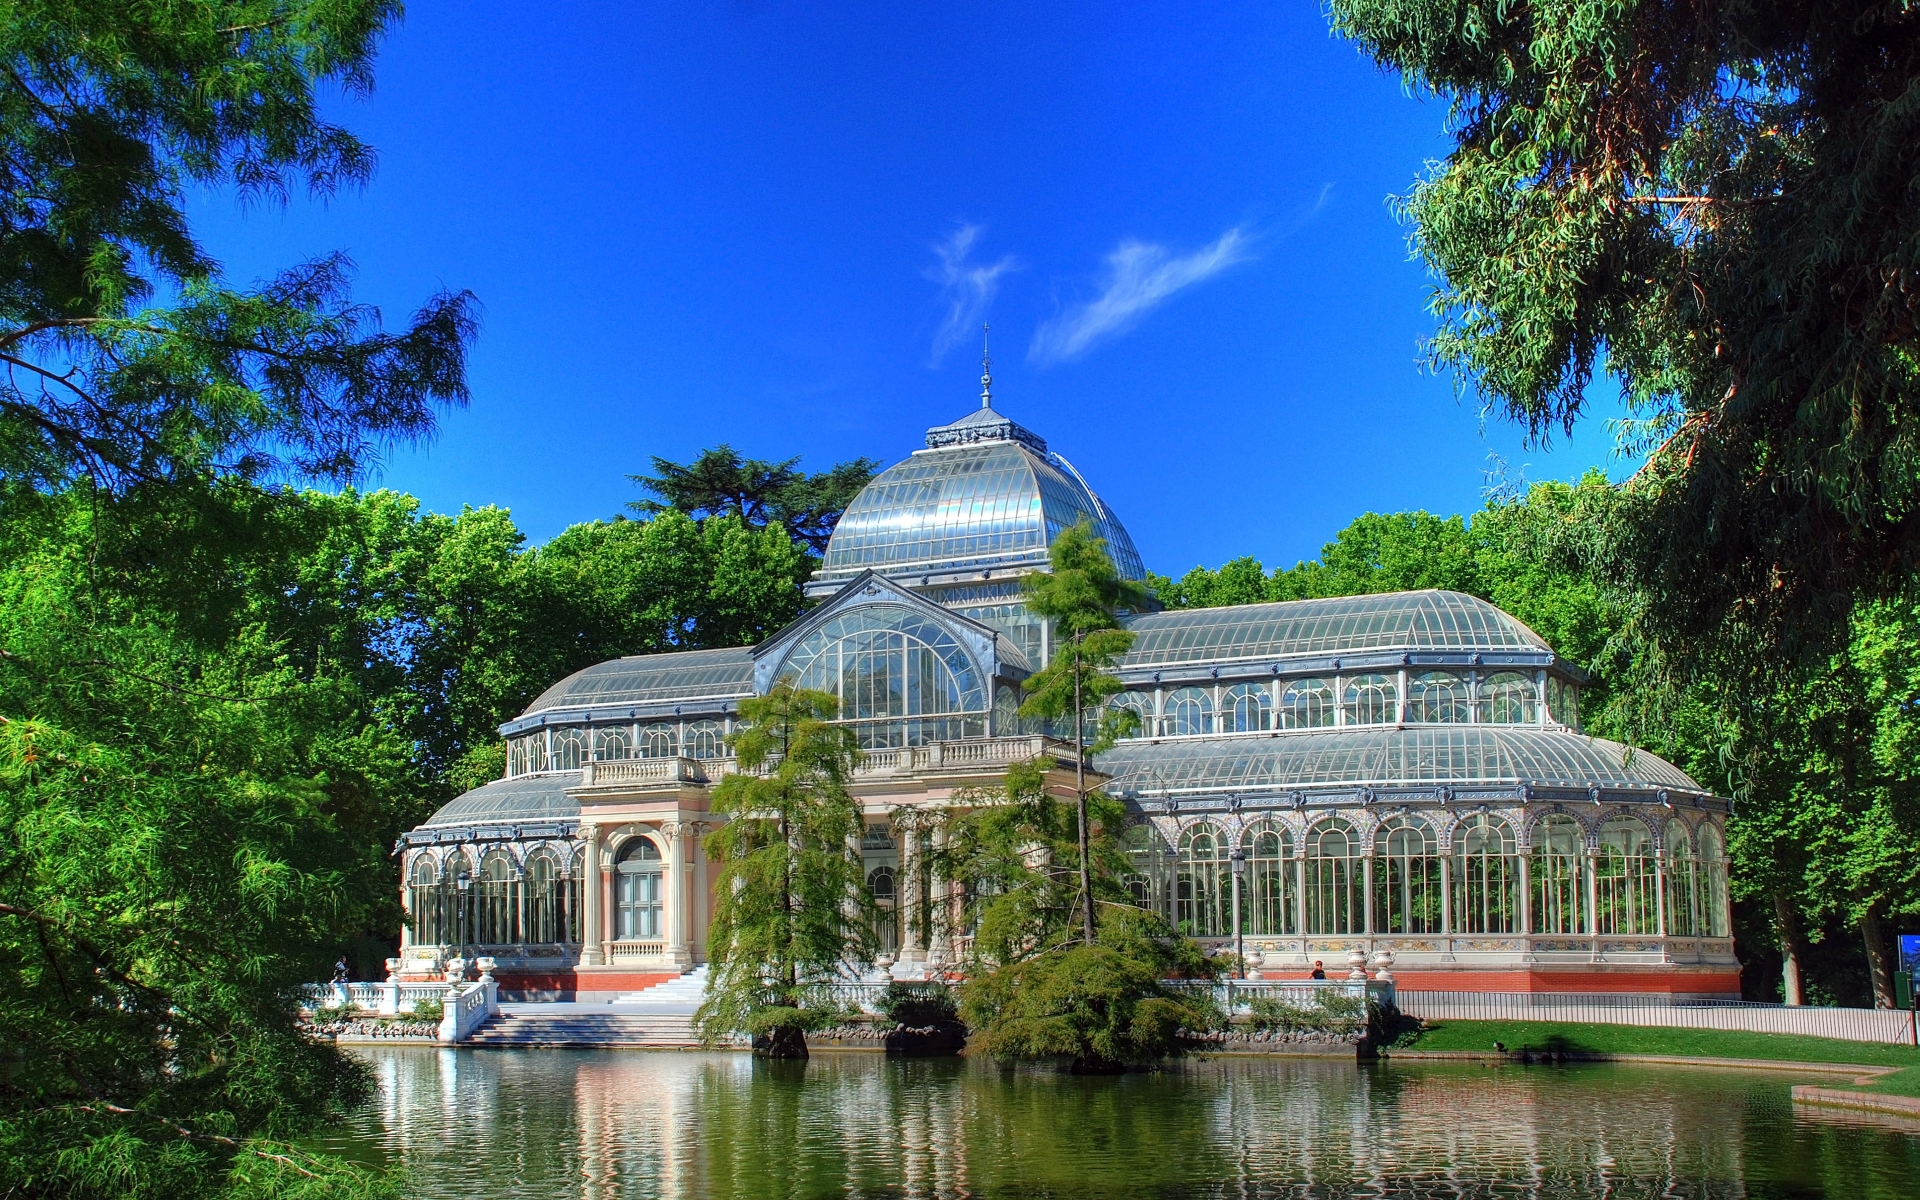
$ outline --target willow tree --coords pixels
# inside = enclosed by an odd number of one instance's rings
[[[853,729],[832,722],[838,705],[832,696],[779,683],[765,696],[740,701],[743,728],[729,738],[740,769],[713,789],[712,811],[728,820],[708,841],[708,853],[720,864],[709,944],[710,976],[697,1022],[710,1043],[747,1032],[757,1053],[776,1058],[806,1058],[805,1032],[834,1024],[846,1015],[831,989],[872,959],[874,905],[867,887],[860,851],[863,815],[848,786],[861,755]]]
[[[1104,544],[1085,519],[1060,533],[1049,550],[1050,571],[1031,573],[1022,580],[1028,609],[1051,623],[1053,648],[1050,662],[1024,682],[1029,695],[1020,710],[1022,716],[1072,724],[1075,751],[1079,900],[1083,942],[1091,946],[1096,935],[1085,762],[1088,755],[1106,748],[1138,718],[1128,709],[1105,710],[1105,702],[1124,689],[1114,672],[1135,637],[1119,623],[1122,610],[1143,608],[1149,596],[1144,586],[1120,576]],[[1089,740],[1089,715],[1101,713]]]
[[[1920,26],[1911,4],[1878,0],[1677,5],[1666,0],[1331,0],[1332,24],[1413,85],[1448,100],[1450,151],[1402,202],[1415,250],[1438,278],[1432,359],[1540,439],[1577,425],[1605,372],[1635,414],[1634,443],[1653,454],[1626,496],[1600,566],[1648,595],[1635,616],[1686,671],[1718,656],[1724,669],[1755,673],[1818,662],[1841,647],[1855,599],[1894,595],[1920,566],[1920,208],[1912,200],[1920,180]]]

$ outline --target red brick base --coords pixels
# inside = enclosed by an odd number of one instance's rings
[[[1453,991],[1495,993],[1631,993],[1739,998],[1740,981],[1738,968],[1671,968],[1625,965],[1612,968],[1585,966],[1560,967],[1544,965],[1526,969],[1502,970],[1470,969],[1450,970],[1425,967],[1392,971],[1398,989],[1410,991]]]

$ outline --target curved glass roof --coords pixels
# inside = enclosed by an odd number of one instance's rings
[[[1121,665],[1127,669],[1204,661],[1292,657],[1391,650],[1450,652],[1550,651],[1544,640],[1516,619],[1483,600],[1453,591],[1422,591],[1170,611],[1141,615],[1128,622],[1137,639]]]
[[[580,776],[578,770],[492,781],[461,795],[440,808],[420,828],[506,823],[524,823],[577,820],[579,814],[579,802],[566,794],[565,789],[578,783]]]
[[[1115,791],[1148,793],[1217,790],[1277,790],[1342,785],[1530,784],[1555,787],[1667,788],[1696,792],[1705,791],[1675,766],[1641,749],[1629,756],[1619,743],[1565,732],[1521,727],[1434,726],[1413,728],[1347,729],[1265,736],[1200,737],[1124,742],[1097,758],[1098,769],[1113,776]]]
[[[688,700],[729,699],[753,694],[752,647],[740,647],[631,656],[599,663],[578,671],[546,689],[521,714],[522,718],[551,709]]]
[[[845,580],[868,568],[888,575],[1040,564],[1058,532],[1086,517],[1104,539],[1121,573],[1132,580],[1146,577],[1137,551],[1121,523],[1062,457],[1044,451],[1044,444],[987,408],[933,432],[986,433],[984,440],[954,441],[921,451],[881,473],[855,499],[838,522],[816,581]]]

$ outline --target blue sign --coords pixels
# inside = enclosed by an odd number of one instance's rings
[[[1920,934],[1901,934],[1898,938],[1900,962],[1903,973],[1912,973],[1920,970]]]

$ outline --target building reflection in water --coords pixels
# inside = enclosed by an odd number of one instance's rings
[[[805,1065],[757,1063],[746,1056],[644,1052],[483,1052],[394,1047],[367,1051],[381,1086],[380,1103],[360,1116],[357,1137],[409,1171],[411,1194],[427,1197],[570,1196],[699,1198],[1187,1195],[1260,1196],[1902,1196],[1920,1163],[1920,1140],[1878,1128],[1797,1117],[1785,1096],[1790,1079],[1737,1072],[1610,1067],[1568,1069],[1410,1063],[1368,1068],[1337,1060],[1221,1059],[1123,1079],[1085,1079],[964,1062],[888,1062],[874,1055],[822,1055]]]

